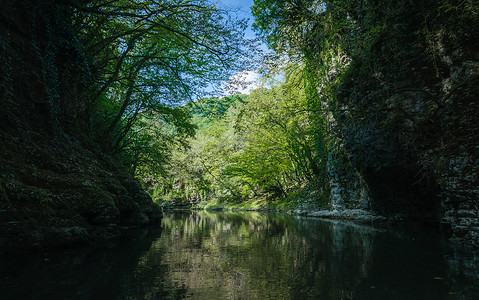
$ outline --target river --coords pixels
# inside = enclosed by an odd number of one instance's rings
[[[479,299],[479,253],[475,250],[452,247],[440,230],[417,225],[391,229],[362,226],[350,223],[298,217],[287,215],[246,212],[167,213],[159,226],[131,231],[122,238],[95,246],[19,255],[3,258],[0,265],[0,299],[7,299],[396,299]]]

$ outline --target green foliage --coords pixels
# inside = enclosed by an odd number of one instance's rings
[[[100,144],[103,152],[118,156],[140,178],[149,186],[159,177],[166,175],[172,149],[176,147],[186,147],[188,138],[194,135],[195,126],[192,122],[189,112],[179,107],[203,94],[206,88],[218,88],[222,82],[235,73],[251,66],[251,57],[255,52],[255,43],[244,39],[245,20],[232,19],[226,11],[219,9],[212,1],[198,0],[130,1],[126,0],[108,1],[90,1],[66,0],[65,13],[78,37],[78,41],[82,46],[82,55],[88,61],[93,81],[90,87],[86,105],[90,122],[88,134]]]
[[[186,108],[191,114],[195,116],[198,121],[198,125],[201,127],[206,126],[211,122],[219,119],[224,117],[228,110],[232,105],[237,105],[237,102],[244,103],[247,101],[247,95],[237,95],[224,97],[220,99],[216,97],[206,98],[201,99],[195,102],[190,102],[186,104]]]
[[[205,206],[217,205],[222,206],[238,205],[245,207],[271,204],[272,200],[285,199],[279,206],[291,205],[300,194],[298,191],[311,182],[322,182],[324,188],[325,169],[327,156],[324,145],[324,121],[320,126],[316,123],[315,114],[310,105],[313,100],[307,98],[307,94],[304,67],[293,65],[287,67],[284,81],[278,86],[257,89],[248,96],[238,95],[221,98],[207,98],[187,104],[184,108],[192,113],[194,122],[198,127],[195,138],[190,140],[190,148],[177,148],[172,154],[168,175],[162,179],[158,178],[156,186],[152,187],[151,192],[157,200],[178,203],[188,202]]]
[[[133,172],[137,177],[142,178],[145,183],[158,176],[163,176],[167,175],[166,168],[168,164],[172,148],[180,145],[185,147],[187,138],[194,136],[195,126],[190,123],[190,116],[180,109],[176,108],[165,107],[162,113],[154,112],[146,112],[142,114],[140,119],[135,124],[126,139],[127,142],[123,144],[125,152],[124,158],[131,166]]]
[[[450,158],[461,156],[466,152],[475,156],[478,141],[467,131],[473,132],[477,127],[477,85],[478,79],[477,58],[479,23],[479,2],[472,0],[432,0],[418,1],[400,0],[370,1],[348,0],[279,0],[255,0],[253,7],[254,25],[263,39],[276,53],[304,66],[306,108],[312,113],[309,119],[317,130],[314,135],[316,160],[330,153],[331,165],[338,156],[364,175],[374,173],[374,166],[389,166],[392,162],[403,165],[405,172],[418,167],[421,179],[430,182],[441,180],[440,176],[428,181],[432,172],[426,169],[430,162],[424,162],[424,157],[434,157],[440,162],[445,156]],[[369,179],[370,187],[377,183],[375,179]],[[436,168],[436,174],[443,176],[444,172]],[[428,187],[428,191],[435,195],[434,187]],[[325,175],[325,168],[320,168]]]
[[[286,76],[286,82],[282,85],[268,89],[261,89],[253,92],[247,105],[243,109],[238,134],[242,135],[245,145],[242,150],[232,157],[233,164],[229,167],[228,172],[238,175],[251,186],[261,185],[268,190],[274,191],[280,195],[284,195],[289,188],[311,178],[316,175],[318,162],[314,148],[314,137],[317,128],[311,125],[310,113],[307,109],[307,103],[301,69],[291,67]]]
[[[472,3],[455,4],[451,1],[419,3],[410,6],[404,1],[323,1],[301,0],[262,1],[256,0],[252,8],[255,19],[254,27],[278,56],[288,55],[289,61],[279,68],[286,78],[280,85],[256,90],[244,100],[206,98],[187,107],[199,129],[190,149],[172,157],[188,172],[174,176],[184,184],[184,198],[196,193],[199,200],[214,196],[246,200],[250,197],[261,195],[266,198],[285,197],[297,193],[299,188],[313,182],[324,198],[328,188],[327,157],[345,157],[346,153],[343,148],[345,136],[357,134],[349,131],[347,123],[359,120],[375,124],[384,124],[388,121],[381,99],[392,95],[409,84],[417,84],[408,77],[411,67],[412,58],[427,61],[423,45],[410,49],[403,46],[420,36],[426,43],[433,37],[424,31],[411,30],[415,27],[427,29],[426,18],[434,18],[438,23],[449,24],[444,16],[463,11],[466,6],[472,9],[452,25],[462,29],[458,32],[464,39],[470,35],[462,23],[478,13]],[[433,68],[440,69],[439,65],[429,64],[419,72],[430,73]],[[448,37],[452,42],[456,37]],[[171,174],[179,174],[177,169]]]
[[[241,196],[236,182],[224,177],[223,170],[228,163],[230,155],[241,147],[242,141],[235,135],[233,126],[239,112],[238,108],[245,100],[245,96],[229,96],[231,97],[203,99],[193,104],[188,104],[185,108],[193,111],[193,118],[198,126],[198,130],[194,139],[190,140],[190,146],[187,150],[183,147],[175,150],[172,155],[172,161],[170,169],[170,176],[174,178],[173,186],[168,188],[172,191],[173,198],[187,199],[193,202],[203,201],[213,197],[235,199]],[[223,110],[226,106],[229,109]]]

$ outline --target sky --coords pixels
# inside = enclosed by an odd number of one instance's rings
[[[255,34],[252,29],[251,26],[253,22],[253,18],[250,9],[254,2],[254,0],[219,0],[218,3],[220,6],[225,8],[229,10],[237,11],[238,12],[238,16],[242,18],[248,18],[250,27],[248,29],[245,33],[246,34],[246,38],[254,38]]]
[[[250,9],[254,2],[254,0],[219,0],[218,3],[219,6],[228,10],[237,11],[238,17],[243,18],[249,19],[249,26],[245,33],[245,38],[251,39],[256,37],[254,31],[252,30],[253,18]],[[234,87],[234,92],[236,92],[248,94],[254,89],[258,86],[258,82],[259,76],[256,72],[252,71],[244,71],[236,74],[232,76],[233,81],[236,79],[243,79],[247,84],[243,86],[238,85]]]

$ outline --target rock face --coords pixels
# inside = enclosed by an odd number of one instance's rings
[[[343,159],[335,157],[334,155],[330,155],[328,163],[328,169],[330,192],[329,198],[332,210],[359,209],[369,210],[371,204],[368,189],[368,187],[364,181],[361,174],[357,171]]]
[[[332,126],[335,133],[342,136],[341,143],[348,159],[332,159],[329,164],[331,206],[338,209],[363,208],[385,216],[450,224],[454,237],[467,243],[479,246],[479,181],[477,176],[479,167],[479,88],[479,58],[477,32],[479,25],[476,18],[468,19],[466,14],[453,14],[432,2],[400,6],[400,2],[383,3],[396,8],[386,11],[382,24],[387,28],[361,57],[354,56],[337,95],[339,112],[335,114]],[[432,17],[428,22],[427,33],[421,33],[426,16]]]
[[[9,0],[2,4],[0,31],[0,106],[0,248],[23,247],[38,247],[88,241],[92,239],[119,235],[121,227],[144,225],[161,219],[161,211],[125,169],[100,151],[98,146],[88,137],[88,88],[91,76],[87,61],[83,56],[78,41],[67,25],[68,13],[53,1],[19,1]]]
[[[137,181],[131,178],[130,174],[100,153],[87,150],[76,140],[67,140],[68,136],[58,137],[40,135],[34,132],[25,132],[14,135],[3,132],[0,137],[0,196],[0,234],[0,246],[7,247],[21,246],[25,247],[67,244],[87,241],[92,239],[119,235],[121,227],[144,225],[161,219],[161,212],[146,193],[142,191]]]

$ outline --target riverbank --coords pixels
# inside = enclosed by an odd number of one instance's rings
[[[243,206],[239,205],[211,206],[198,206],[194,207],[180,206],[163,206],[163,211],[209,211],[258,212],[273,212],[284,213],[297,216],[326,219],[351,221],[354,222],[364,224],[391,223],[405,221],[405,218],[399,215],[386,217],[386,216],[379,215],[367,210],[359,209],[332,210],[316,208],[290,207],[287,205],[264,205],[252,206],[250,202],[250,205]]]
[[[360,223],[382,223],[394,221],[398,221],[402,220],[399,216],[392,218],[388,218],[384,216],[378,215],[372,212],[361,209],[330,210],[308,210],[296,209],[291,211],[291,214],[295,215],[299,215],[309,217],[328,219],[345,220],[352,221]]]

